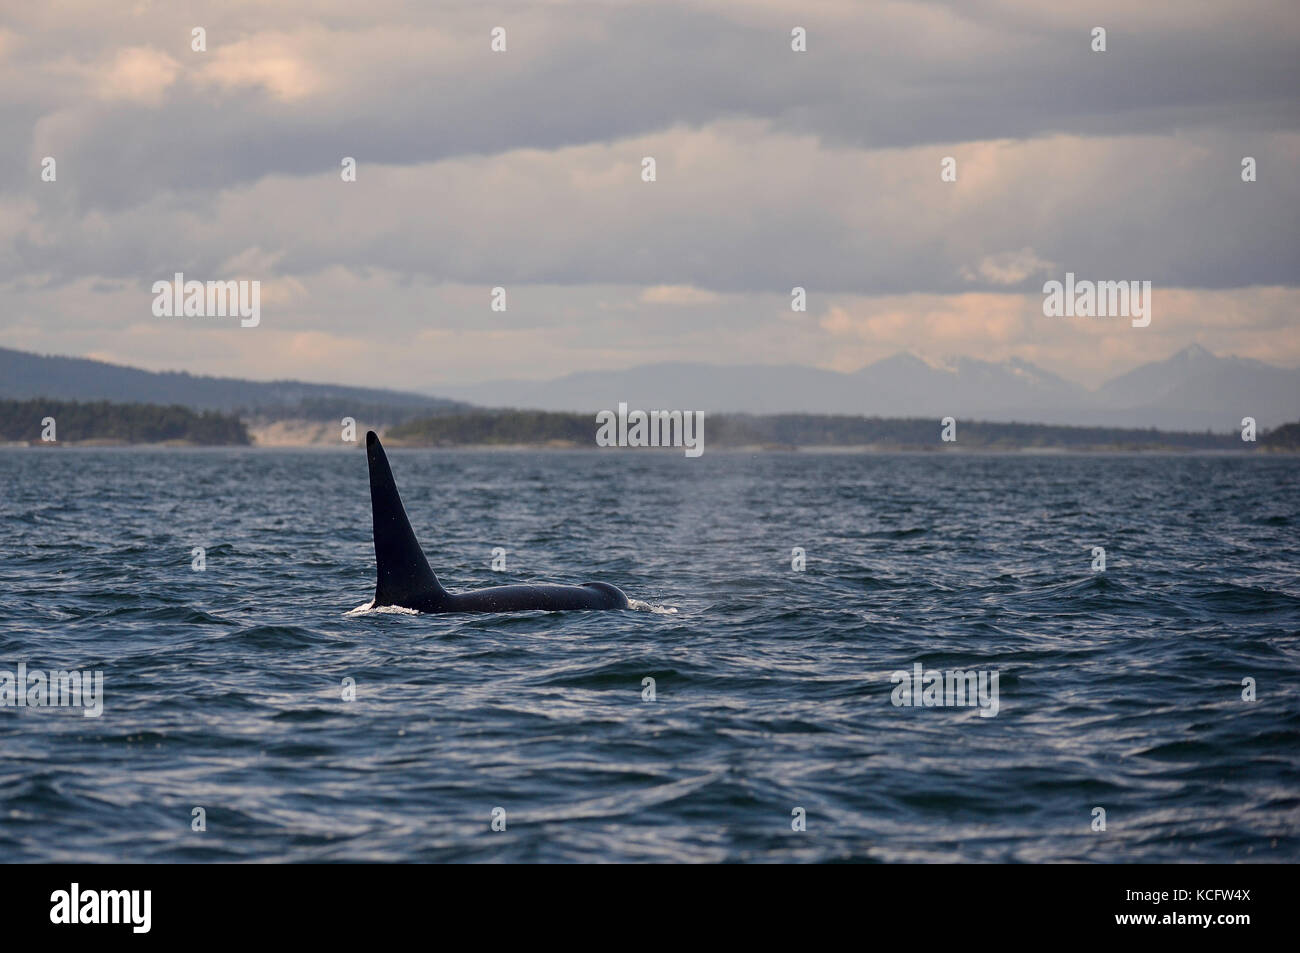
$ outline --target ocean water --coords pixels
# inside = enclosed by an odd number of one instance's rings
[[[1300,849],[1300,461],[1292,457],[736,453],[391,451],[395,476],[431,564],[449,589],[526,581],[611,581],[645,606],[639,611],[465,617],[358,611],[374,588],[366,466],[362,451],[60,449],[0,451],[0,670],[102,670],[103,714],[68,708],[0,707],[0,861],[1296,861]],[[998,676],[997,715],[970,705],[896,705],[895,671],[975,671]],[[491,570],[494,547],[506,549],[506,571]],[[1096,546],[1105,547],[1106,570],[1092,570]],[[792,569],[794,547],[805,550],[805,570]],[[193,548],[204,548],[204,571],[192,569]]]

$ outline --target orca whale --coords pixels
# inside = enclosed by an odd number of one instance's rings
[[[459,593],[450,593],[444,589],[431,569],[411,527],[396,487],[389,463],[377,435],[371,430],[366,436],[377,574],[375,598],[370,607],[398,606],[426,613],[474,612],[510,612],[530,610],[601,610],[630,608],[627,596],[612,584],[594,582],[577,585],[506,585]]]

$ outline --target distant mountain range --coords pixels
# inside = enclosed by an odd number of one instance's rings
[[[1242,417],[1253,416],[1260,427],[1274,427],[1300,418],[1300,369],[1285,369],[1250,359],[1216,356],[1195,344],[1162,361],[1147,363],[1092,391],[1019,359],[996,363],[964,358],[937,367],[904,352],[849,374],[794,365],[714,365],[698,363],[662,363],[615,371],[586,371],[542,382],[504,381],[467,386],[439,386],[439,393],[485,406],[588,412],[615,408],[621,400],[631,408],[699,410],[711,412],[843,414],[888,417],[938,417],[1077,425],[1224,431],[1238,427]]]
[[[185,372],[154,372],[83,358],[44,356],[0,347],[0,397],[21,400],[38,397],[82,401],[108,400],[113,402],[179,405],[196,410],[235,412],[271,419],[285,418],[330,419],[349,413],[382,424],[466,407],[459,402],[415,393],[293,381],[257,382],[243,379],[191,375]]]
[[[511,381],[435,388],[439,395],[292,381],[263,382],[171,372],[154,372],[82,358],[53,357],[0,348],[0,397],[168,404],[240,414],[262,420],[334,420],[349,414],[372,425],[389,425],[428,415],[468,410],[471,405],[592,413],[625,402],[633,409],[670,409],[753,414],[837,414],[889,418],[939,418],[950,415],[965,420],[1222,432],[1237,428],[1242,417],[1253,416],[1262,429],[1300,420],[1300,369],[1285,369],[1250,359],[1216,356],[1196,344],[1163,361],[1147,363],[1092,391],[1019,359],[996,363],[964,358],[936,367],[906,352],[848,374],[795,365],[715,365],[700,363],[663,363],[615,371],[586,371],[542,382]]]

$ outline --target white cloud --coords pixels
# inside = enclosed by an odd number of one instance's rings
[[[975,268],[963,267],[960,274],[968,281],[982,281],[990,285],[999,286],[1019,285],[1030,277],[1058,269],[1056,265],[1039,257],[1032,248],[1027,247],[1019,250],[1000,253],[983,257]]]
[[[172,56],[147,46],[139,46],[119,50],[107,68],[90,71],[86,79],[95,95],[107,100],[123,100],[149,105],[159,103],[181,69],[180,63]]]

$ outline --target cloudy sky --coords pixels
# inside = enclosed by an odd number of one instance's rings
[[[416,389],[670,360],[805,364],[850,371],[904,349],[925,357],[1023,358],[1088,385],[1197,341],[1212,351],[1300,366],[1295,288],[1300,274],[1300,7],[1294,0],[1048,2],[1044,0],[454,3],[327,0],[216,2],[6,3],[0,14],[0,346],[95,357],[138,366],[260,378],[288,377]],[[1136,329],[1124,318],[1044,318],[1042,284],[1067,272],[1097,280],[1151,280],[1153,323]],[[151,283],[180,271],[188,278],[261,280],[263,322],[153,316]],[[791,287],[807,288],[807,312],[791,311]],[[1242,182],[1242,157],[1256,158],[1258,182]],[[494,286],[506,288],[507,311],[490,310]],[[956,159],[957,182],[941,182],[941,161]],[[342,157],[357,159],[356,182],[342,181]],[[807,52],[791,50],[793,28],[806,29]],[[656,159],[656,182],[641,181],[645,156]],[[505,29],[506,51],[491,50],[492,28]],[[41,181],[44,157],[55,158],[56,181]],[[1106,28],[1106,52],[1091,50],[1096,26]],[[192,50],[193,28],[206,31],[206,52]]]

